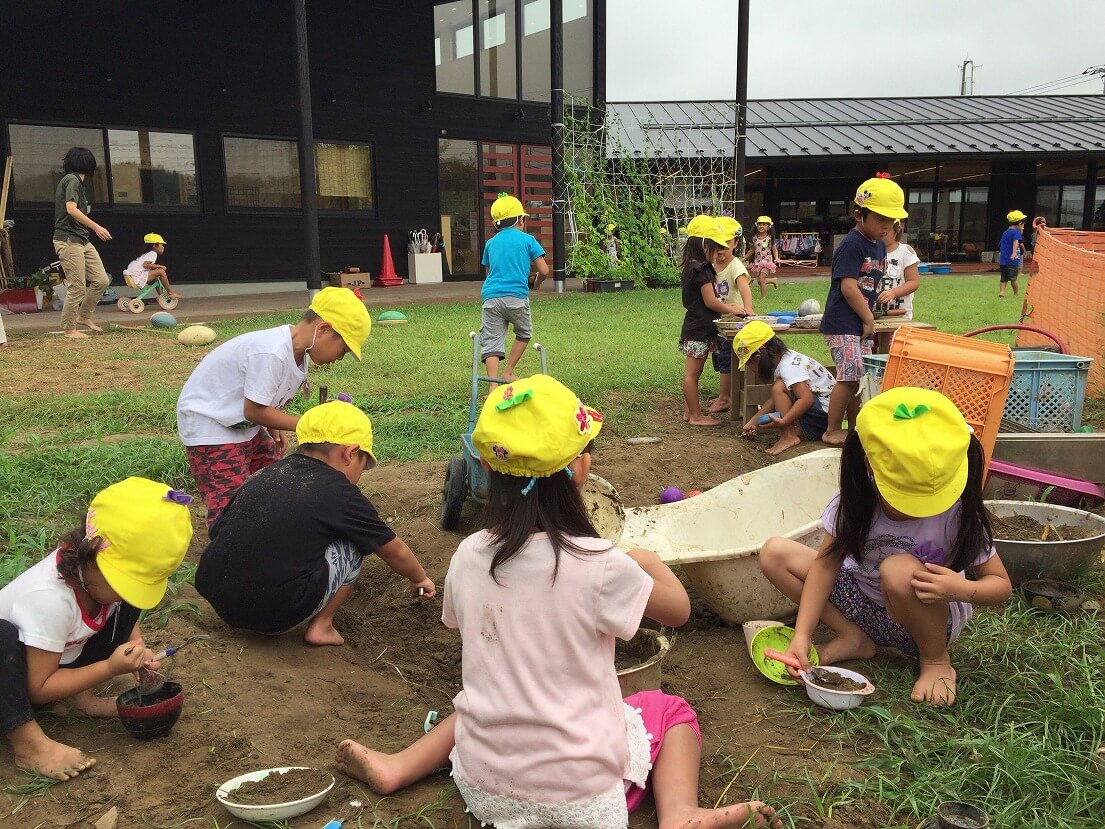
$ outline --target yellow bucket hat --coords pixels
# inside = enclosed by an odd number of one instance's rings
[[[165,239],[160,234],[154,233],[147,233],[143,238],[143,242],[147,244],[166,244]]]
[[[758,320],[753,320],[742,327],[736,334],[733,344],[733,350],[738,359],[738,369],[743,370],[750,359],[760,348],[775,336],[773,329],[765,322]]]
[[[371,319],[363,301],[349,288],[333,287],[325,287],[315,297],[308,308],[333,327],[355,358],[360,362],[361,356],[361,346],[370,333]]]
[[[520,200],[513,196],[505,192],[501,192],[490,208],[490,213],[493,221],[498,222],[505,219],[515,217],[524,217],[528,216]]]
[[[857,189],[854,200],[859,207],[867,209],[877,214],[893,219],[904,219],[908,217],[908,212],[904,209],[905,201],[905,194],[901,187],[886,174],[880,174],[863,182]]]
[[[602,414],[583,404],[573,392],[558,381],[546,375],[540,374],[498,386],[486,399],[472,435],[473,445],[481,459],[497,472],[522,477],[547,477],[567,467],[599,433],[602,427]]]
[[[756,219],[755,224],[765,223],[771,225],[774,223],[770,216],[765,215],[761,215]]]
[[[701,214],[696,216],[687,224],[687,237],[697,237],[709,239],[722,246],[727,246],[732,236],[726,236],[717,218],[709,215]]]
[[[959,500],[965,488],[968,474],[967,451],[972,430],[954,404],[942,393],[913,387],[896,387],[879,394],[862,407],[856,421],[856,428],[880,494],[895,510],[915,518],[931,517],[947,511]]]
[[[744,235],[741,223],[732,217],[726,216],[721,216],[716,219],[723,234],[727,236],[727,242]]]
[[[1008,213],[1006,218],[1009,223],[1018,223],[1027,219],[1028,218],[1026,214],[1019,210],[1013,210]]]
[[[159,603],[165,594],[169,576],[177,569],[186,554],[193,532],[188,505],[193,500],[191,495],[146,478],[130,477],[103,490],[94,498],[86,514],[85,533],[88,538],[98,537],[103,540],[95,562],[110,586],[125,602],[139,609],[151,609]]]
[[[296,429],[297,440],[300,445],[316,443],[329,443],[337,445],[357,445],[371,457],[373,466],[377,462],[372,450],[373,442],[372,424],[369,417],[354,404],[339,400],[334,400],[311,408],[300,417]]]

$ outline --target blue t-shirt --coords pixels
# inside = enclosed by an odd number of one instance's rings
[[[1020,229],[1015,225],[1009,227],[1003,234],[999,243],[999,265],[1006,266],[1018,266],[1022,264],[1022,255],[1015,258],[1012,255],[1014,242],[1020,241],[1022,246],[1019,252],[1023,254],[1023,235]]]
[[[531,270],[531,263],[545,254],[541,246],[533,236],[515,227],[510,227],[498,231],[485,245],[481,264],[489,269],[481,291],[482,301],[506,296],[529,298],[528,278]]]
[[[840,335],[845,334],[862,335],[863,323],[849,304],[841,289],[842,279],[855,278],[870,308],[878,296],[878,287],[886,271],[886,247],[883,241],[873,242],[861,234],[858,229],[853,229],[842,241],[834,252],[832,260],[832,280],[820,328],[821,333],[829,335]]]

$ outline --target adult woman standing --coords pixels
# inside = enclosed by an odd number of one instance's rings
[[[97,164],[92,152],[86,148],[72,147],[63,158],[64,175],[58,184],[55,195],[55,216],[53,244],[64,270],[67,286],[62,315],[62,325],[65,336],[72,338],[84,338],[88,335],[77,329],[77,325],[82,325],[94,331],[103,331],[91,319],[97,304],[110,282],[98,252],[90,241],[90,230],[102,241],[110,241],[112,237],[109,231],[89,218],[90,207],[87,196],[86,181],[95,171]]]

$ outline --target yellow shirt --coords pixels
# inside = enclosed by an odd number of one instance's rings
[[[743,262],[735,256],[726,267],[716,274],[715,281],[715,291],[721,301],[735,305],[743,309],[743,302],[736,285],[737,278],[741,276],[748,277],[748,272]]]

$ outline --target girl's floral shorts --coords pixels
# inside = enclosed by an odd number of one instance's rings
[[[704,341],[693,340],[684,338],[680,340],[679,347],[680,351],[686,356],[696,359],[704,359],[709,355],[719,351],[719,344],[716,337],[711,337]]]

